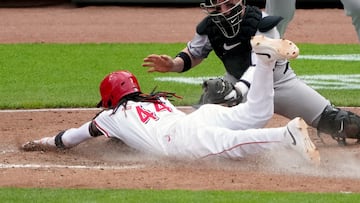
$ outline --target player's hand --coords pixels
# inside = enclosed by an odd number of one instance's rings
[[[172,57],[171,57],[167,55],[160,55],[152,54],[143,59],[144,63],[141,65],[144,67],[148,67],[148,72],[169,72],[173,69],[174,65],[174,61],[173,61]]]

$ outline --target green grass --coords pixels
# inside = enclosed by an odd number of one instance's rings
[[[303,75],[328,74],[343,75],[360,74],[360,61],[343,61],[331,60],[327,61],[311,60],[291,60],[291,66],[300,77]],[[301,55],[330,55],[353,54],[360,54],[360,45],[350,45],[346,44],[338,45],[323,45],[303,44],[299,44],[300,51]],[[360,106],[360,89],[344,89],[340,90],[322,89],[318,90],[318,92],[330,100],[334,104],[338,106]],[[360,84],[360,81],[357,82]]]
[[[98,190],[88,189],[33,189],[11,188],[0,189],[0,201],[8,203],[26,202],[28,203],[35,202],[39,203],[44,202],[60,203],[73,202],[79,203],[84,202],[124,202],[128,203],[137,202],[145,203],[154,202],[158,203],[162,202],[181,203],[202,203],[227,202],[225,203],[251,202],[256,203],[260,202],[273,203],[294,203],[298,202],[305,203],[309,202],[326,203],[358,202],[360,194],[325,193],[273,192],[238,191],[198,191],[176,190],[126,190],[102,189]]]
[[[219,60],[213,54],[200,66],[183,74],[173,73],[164,74],[160,73],[147,73],[145,68],[141,67],[143,58],[151,53],[175,55],[186,45],[181,43],[175,44],[0,44],[0,109],[36,108],[81,107],[93,107],[99,100],[98,86],[103,77],[111,71],[126,69],[134,73],[139,79],[143,92],[149,92],[156,86],[161,90],[175,92],[185,98],[174,103],[178,105],[190,105],[196,102],[201,92],[200,85],[188,85],[170,82],[159,82],[153,78],[166,76],[177,77],[182,76],[186,77],[219,76],[223,75],[224,70]],[[223,191],[143,190],[121,190],[49,189],[0,188],[0,202],[278,202],[358,202],[359,194],[325,193],[290,193],[235,191]],[[318,74],[360,74],[360,62],[304,60],[294,60],[290,63],[299,76]],[[325,45],[299,44],[301,54],[360,54],[360,45]],[[359,90],[324,90],[318,90],[335,104],[342,106],[360,106],[360,97]]]
[[[150,92],[156,85],[159,90],[175,92],[185,98],[175,101],[175,105],[191,105],[197,101],[201,92],[201,84],[185,84],[170,82],[162,82],[154,80],[155,77],[203,77],[223,76],[224,70],[220,61],[213,54],[199,66],[183,74],[175,73],[147,73],[145,68],[141,66],[143,58],[151,53],[174,55],[186,45],[181,43],[173,44],[166,44],[147,44],[4,44],[0,45],[0,71],[1,75],[0,86],[0,109],[35,108],[82,107],[93,107],[99,100],[98,86],[103,77],[110,72],[121,69],[127,69],[134,73],[139,79],[143,92]],[[311,74],[360,74],[360,62],[301,60],[293,60],[291,63],[298,75]],[[360,53],[360,45],[322,45],[300,44],[301,54],[347,54]],[[357,90],[318,90],[337,105],[346,106],[360,106],[360,95]],[[351,101],[347,99],[351,94]]]

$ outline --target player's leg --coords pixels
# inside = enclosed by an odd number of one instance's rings
[[[267,66],[259,62],[256,67],[249,67],[254,69],[254,79],[252,82],[251,87],[247,95],[247,99],[245,103],[241,103],[232,107],[226,107],[215,104],[205,104],[191,114],[188,114],[186,119],[190,121],[189,125],[194,125],[202,123],[206,125],[222,127],[232,129],[243,129],[263,127],[273,115],[274,111],[273,96],[274,98],[273,79],[273,72],[271,67],[273,67],[275,62],[272,62],[272,65]]]
[[[348,138],[360,140],[360,117],[354,113],[337,108],[332,106],[328,100],[302,81],[294,76],[290,68],[286,74],[290,76],[285,79],[278,79],[279,75],[283,74],[283,70],[279,67],[275,70],[276,84],[275,82],[274,112],[290,119],[300,116],[311,126],[318,129],[318,132],[321,132],[329,134],[343,145],[346,144],[345,139]]]
[[[266,0],[265,11],[267,13],[270,15],[283,17],[283,19],[277,26],[277,28],[279,32],[281,37],[283,37],[286,29],[290,21],[293,19],[296,8],[296,0]]]
[[[353,24],[357,33],[359,42],[360,42],[360,1],[358,0],[341,0],[342,3],[344,7],[346,14],[346,15],[351,16],[352,20],[352,24]]]
[[[331,105],[329,101],[312,88],[296,77],[290,79],[282,82],[276,82],[275,86],[274,107],[274,112],[290,119],[300,116],[305,120],[307,124],[316,127],[319,120],[319,117],[327,105]]]
[[[262,36],[255,36],[251,41],[252,49],[256,56],[254,63],[255,63],[255,69],[251,86],[247,95],[246,102],[241,105],[235,106],[234,109],[242,108],[240,113],[234,111],[234,114],[239,115],[250,121],[255,121],[254,124],[249,126],[250,128],[263,127],[272,116],[274,111],[272,102],[273,98],[274,87],[273,82],[274,78],[273,69],[277,60],[282,59],[289,59],[296,58],[300,52],[298,48],[292,41],[281,39],[273,39]],[[264,73],[258,73],[261,71],[267,71]]]
[[[296,118],[289,122],[287,126],[276,128],[265,128],[241,130],[234,130],[213,126],[204,126],[201,128],[194,128],[192,125],[187,128],[182,128],[179,126],[174,130],[177,132],[183,132],[169,142],[164,145],[168,148],[169,156],[200,158],[204,158],[217,156],[234,159],[244,158],[250,155],[262,153],[275,149],[286,147],[289,147],[296,151],[307,160],[313,162],[318,163],[320,159],[319,153],[309,137],[306,123],[300,118]]]
[[[360,116],[357,115],[349,111],[346,111],[342,109],[330,105],[327,106],[319,117],[319,121],[317,125],[318,132],[321,132],[329,134],[336,140],[337,140],[340,145],[347,145],[346,139],[348,138],[357,140],[357,143],[360,143]]]
[[[273,84],[273,68],[277,59],[290,58],[294,58],[298,56],[299,51],[296,45],[290,41],[281,39],[272,39],[261,36],[256,36],[251,41],[253,47],[253,51],[257,54],[256,66],[250,68],[254,68],[254,74],[252,84],[247,96],[247,101],[231,108],[227,108],[217,105],[203,105],[189,117],[197,117],[195,118],[190,118],[194,120],[205,122],[209,125],[213,125],[220,126],[232,129],[243,129],[263,127],[272,116],[273,114],[273,91],[274,93]]]

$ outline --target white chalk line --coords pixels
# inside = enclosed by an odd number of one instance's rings
[[[353,74],[341,75],[339,74],[325,75],[318,74],[320,75],[303,75],[297,76],[310,86],[315,89],[332,89],[336,90],[353,89],[360,89],[360,74]],[[194,85],[195,84],[199,85],[203,83],[205,77],[158,77],[154,79],[158,81],[169,82],[174,82],[186,84],[190,84]],[[206,79],[219,77],[220,76],[213,76]]]
[[[314,60],[329,60],[346,61],[360,61],[360,54],[342,54],[338,55],[332,54],[334,55],[299,55],[297,59]]]
[[[33,169],[48,169],[52,168],[65,169],[85,169],[106,170],[121,170],[138,169],[145,168],[145,165],[141,164],[131,164],[118,166],[100,165],[96,166],[80,165],[68,165],[48,164],[8,164],[0,163],[0,169],[22,168]],[[17,150],[2,150],[0,154],[13,153],[20,152]]]
[[[145,168],[145,165],[136,165],[138,164],[133,165],[113,166],[96,166],[76,165],[67,165],[47,164],[0,164],[0,169],[9,169],[14,168],[14,169],[18,168],[23,169],[23,168],[28,169],[48,169],[52,168],[61,169],[86,169],[105,170],[121,170],[138,169]]]

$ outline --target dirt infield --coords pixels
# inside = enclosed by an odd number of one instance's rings
[[[186,42],[192,38],[197,24],[205,15],[198,7],[188,8],[127,7],[115,6],[103,6],[99,7],[93,6],[77,8],[68,4],[61,4],[56,6],[25,8],[0,8],[0,26],[7,29],[0,29],[0,43],[39,42],[79,43],[92,42]],[[358,43],[356,33],[351,23],[351,18],[344,15],[343,9],[325,9],[307,10],[299,9],[296,12],[293,20],[289,26],[285,36],[295,42],[322,43]]]
[[[351,143],[348,147],[340,147],[328,136],[324,136],[325,144],[317,137],[314,129],[310,129],[313,138],[321,153],[322,161],[320,167],[308,166],[290,152],[281,151],[252,157],[242,160],[226,160],[218,159],[193,161],[167,160],[146,156],[128,148],[118,141],[104,138],[97,138],[67,151],[35,152],[23,152],[17,148],[27,140],[39,138],[45,135],[52,135],[63,129],[77,127],[94,116],[98,109],[65,109],[61,110],[31,111],[0,111],[1,122],[0,127],[0,151],[1,155],[0,170],[1,174],[0,187],[40,187],[73,188],[126,188],[212,190],[249,190],[327,192],[360,192],[360,175],[357,171],[360,165],[359,145]],[[0,8],[0,26],[4,28],[0,30],[0,43],[37,42],[81,43],[92,42],[185,42],[192,37],[195,25],[205,15],[197,8],[170,8],[120,7],[116,6],[76,8],[67,4],[37,8]],[[286,36],[296,42],[323,43],[358,43],[350,18],[346,17],[341,9],[325,9],[323,10],[298,10]],[[267,126],[279,126],[285,124],[288,120],[276,115]],[[355,112],[360,113],[360,108],[350,108]]]

